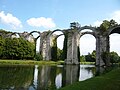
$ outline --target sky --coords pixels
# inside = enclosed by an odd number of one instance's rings
[[[66,29],[70,28],[70,23],[73,22],[80,22],[78,23],[82,26],[86,25],[99,26],[102,22],[104,20],[108,20],[113,19],[120,24],[120,0],[72,0],[74,1],[68,0],[0,0],[0,29],[4,29],[8,31],[17,32],[23,32],[25,31],[30,32],[34,30],[41,31],[41,32],[49,30],[62,29]],[[95,39],[93,36],[89,35],[85,35],[80,39],[81,44],[80,48],[81,54],[86,54],[95,50]],[[110,36],[111,39],[110,40],[111,51],[115,51],[120,54],[120,49],[119,47],[120,43],[118,42],[120,37],[118,34],[115,34]],[[63,38],[65,37],[62,37],[58,38],[58,47],[62,48]]]

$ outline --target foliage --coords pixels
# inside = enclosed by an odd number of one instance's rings
[[[62,50],[58,48],[57,49],[57,60],[63,60],[63,56],[62,58],[63,54],[63,50]]]
[[[0,39],[0,57],[2,57],[2,55],[4,47],[4,42],[5,42],[3,38],[1,36]]]
[[[101,57],[104,63],[105,63],[105,67],[106,66],[109,66],[107,65],[108,63],[108,62],[110,54],[109,52],[102,52]]]
[[[85,56],[86,63],[87,62],[95,62],[95,57],[94,59],[90,53],[87,53],[89,54]]]
[[[101,32],[104,33],[105,32],[111,27],[118,25],[117,21],[116,23],[115,20],[111,19],[110,21],[106,20],[104,20],[102,24],[101,23],[100,27],[98,27]]]
[[[40,53],[36,53],[35,58],[36,62],[37,61],[43,60],[43,58],[41,54]]]
[[[119,55],[115,52],[110,52],[110,61],[113,65],[113,63],[118,63],[120,59]]]
[[[55,37],[52,41],[53,42],[53,46],[51,48],[51,56],[53,61],[57,61],[57,42]]]
[[[95,62],[96,60],[96,51],[94,51],[90,54],[89,52],[88,55],[85,55],[85,61],[88,62]]]
[[[96,60],[96,51],[94,49],[92,53],[88,53],[88,55],[84,55],[80,56],[80,62],[95,62]]]
[[[86,62],[85,56],[83,55],[81,56],[80,57],[80,62]]]
[[[34,55],[34,50],[35,46],[31,43],[27,41],[22,38],[12,38],[14,39],[10,38],[0,38],[0,58],[3,59],[33,59]]]
[[[0,29],[0,33],[5,34],[11,33],[13,32],[9,32],[2,29]]]

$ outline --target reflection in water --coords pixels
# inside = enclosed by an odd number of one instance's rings
[[[22,90],[27,90],[31,83],[32,83],[33,77],[33,67],[23,66],[0,66],[0,90],[2,89],[3,90],[12,90],[10,89],[15,90],[21,89]]]
[[[93,77],[95,72],[95,68],[94,67],[96,66],[92,65],[80,65],[80,72],[79,81],[82,81],[87,79]]]
[[[38,80],[38,90],[44,90],[45,89],[49,86],[50,78],[51,66],[42,66],[40,67],[39,67]]]
[[[56,77],[55,83],[57,88],[60,88],[62,85],[61,81],[62,83],[62,74],[58,74]]]
[[[71,84],[79,80],[78,77],[79,79],[79,65],[65,65],[63,69],[63,76],[64,76],[62,81],[62,85],[63,87],[67,85]]]
[[[88,78],[92,77],[95,71],[94,66],[90,65],[66,65],[50,66],[44,65],[40,66],[36,65],[34,67],[28,66],[0,66],[0,90],[2,89],[11,90],[11,89],[18,90],[50,90],[54,90],[61,87],[71,84],[74,82],[84,80]]]
[[[35,65],[34,72],[34,76],[33,83],[29,88],[29,90],[37,90],[37,85],[38,81],[37,83],[38,77],[38,65]]]

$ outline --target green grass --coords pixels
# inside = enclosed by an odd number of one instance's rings
[[[49,61],[40,61],[26,60],[0,60],[0,65],[37,65],[35,64],[40,65],[53,65],[62,64],[62,62],[57,61],[59,62]]]
[[[61,90],[120,90],[120,68],[116,69],[115,69],[105,74],[100,76],[96,76],[96,77],[86,80],[85,81],[77,82],[73,84],[60,89]]]
[[[43,65],[50,65],[48,64],[53,65],[60,64],[64,64],[64,61],[61,60],[56,62],[54,61],[41,61],[27,60],[0,60],[0,64],[2,64],[6,65],[4,64],[15,65],[13,64],[17,65],[15,64],[19,65],[17,64],[22,65],[20,64],[25,65],[23,64],[28,65],[36,65],[34,64]],[[94,62],[80,62],[80,64],[85,65],[94,65],[96,63]]]

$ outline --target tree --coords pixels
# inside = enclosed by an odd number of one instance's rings
[[[83,55],[81,56],[80,57],[80,62],[86,62],[85,56]]]
[[[63,50],[59,49],[58,47],[57,50],[57,59],[59,60],[63,60],[62,56],[63,52]]]
[[[88,55],[85,55],[85,60],[88,62],[95,62],[96,60],[96,51],[95,50],[90,54],[89,52]]]
[[[0,57],[2,57],[4,48],[4,38],[3,40],[2,36],[0,36]]]
[[[115,63],[119,62],[119,58],[120,58],[118,54],[117,53],[113,51],[114,52],[110,52],[110,61],[112,64]]]
[[[14,39],[10,38],[3,38],[5,39],[0,39],[0,45],[1,43],[0,50],[0,54],[1,58],[6,59],[33,59],[34,57],[34,44],[31,43],[21,38],[12,38]]]
[[[98,27],[101,32],[102,33],[106,32],[109,28],[114,26],[118,25],[117,21],[116,23],[115,20],[111,19],[110,21],[106,20],[102,21],[104,22],[99,26],[101,27]]]

